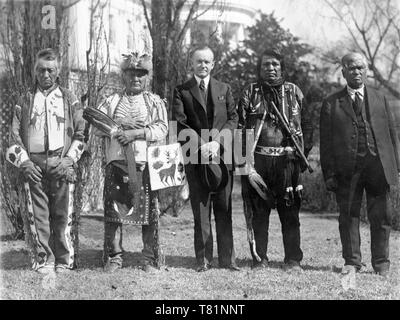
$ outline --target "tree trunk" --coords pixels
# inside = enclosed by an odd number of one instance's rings
[[[169,54],[168,49],[167,28],[169,19],[168,12],[169,1],[161,0],[155,0],[151,1],[152,23],[153,57],[153,91],[158,94],[163,98],[169,97],[167,88],[168,80],[168,63],[167,59]]]

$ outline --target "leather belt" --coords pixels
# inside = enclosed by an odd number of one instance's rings
[[[270,147],[260,146],[256,146],[255,150],[255,154],[256,153],[269,156],[283,156],[287,153],[286,152],[284,147]]]
[[[56,156],[60,156],[62,154],[63,148],[64,147],[62,147],[55,150],[51,150],[40,152],[30,152],[30,154],[35,155],[46,155],[50,157]]]

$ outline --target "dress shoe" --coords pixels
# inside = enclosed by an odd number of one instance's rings
[[[122,259],[121,255],[117,255],[113,257],[111,257],[109,258],[105,266],[104,267],[104,271],[108,273],[113,273],[122,268]]]
[[[268,268],[268,261],[264,259],[263,260],[259,262],[260,261],[253,261],[253,263],[251,267],[254,270],[259,270],[263,269]]]
[[[342,275],[352,274],[356,274],[354,273],[358,272],[358,270],[356,266],[352,265],[344,265],[341,272]]]
[[[41,266],[36,270],[38,273],[45,274],[50,274],[55,272],[54,268],[54,264],[45,264]]]
[[[302,272],[303,270],[300,265],[300,262],[296,261],[290,261],[286,263],[285,263],[283,268],[284,268],[285,271],[291,271],[298,272]]]
[[[228,270],[235,271],[240,271],[241,269],[235,264],[230,264],[232,265],[224,266],[219,267],[221,268],[228,269]]]
[[[73,270],[66,265],[61,264],[57,264],[55,268],[55,272],[58,274],[63,274],[68,273]]]
[[[157,268],[151,263],[145,263],[143,267],[143,271],[145,271],[147,273],[151,273],[157,270]]]
[[[209,270],[210,268],[211,270],[211,264],[207,263],[206,263],[199,265],[196,270],[198,272],[204,272]]]
[[[388,278],[389,274],[389,269],[384,269],[382,270],[376,271],[374,272],[384,278]]]

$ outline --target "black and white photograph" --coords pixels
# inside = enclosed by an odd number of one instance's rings
[[[343,301],[400,300],[400,0],[0,0],[0,300],[128,300],[149,319],[222,318],[248,319],[272,300]]]

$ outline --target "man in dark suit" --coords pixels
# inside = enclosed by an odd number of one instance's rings
[[[390,267],[389,254],[389,239],[391,224],[391,215],[388,204],[388,193],[390,186],[398,183],[398,173],[400,169],[399,142],[395,131],[393,119],[386,98],[376,90],[365,85],[367,65],[363,56],[357,53],[349,53],[342,58],[342,73],[348,85],[342,90],[331,95],[324,100],[321,111],[320,124],[320,145],[321,165],[327,189],[336,193],[336,197],[340,212],[339,221],[339,228],[342,245],[342,253],[345,263],[342,274],[354,273],[361,269],[360,232],[359,234],[360,212],[363,192],[366,190],[368,214],[371,236],[371,260],[374,271],[383,276],[387,276]]]
[[[197,263],[197,271],[202,272],[210,269],[213,256],[213,241],[211,225],[211,205],[214,212],[216,226],[219,267],[234,270],[238,270],[235,260],[235,255],[232,231],[232,200],[231,195],[233,183],[232,162],[225,161],[229,171],[227,185],[221,190],[217,192],[211,192],[205,185],[201,175],[200,158],[204,159],[217,158],[224,150],[231,160],[231,154],[232,146],[227,139],[221,144],[221,137],[231,134],[237,126],[238,118],[230,86],[209,76],[214,66],[214,55],[210,47],[200,47],[193,51],[191,59],[194,73],[193,77],[188,81],[175,89],[172,110],[172,118],[177,121],[178,141],[183,135],[188,138],[186,142],[198,150],[198,154],[185,166],[189,187],[191,204],[194,217],[194,244]]]

